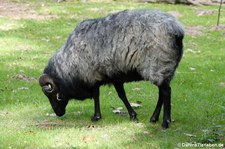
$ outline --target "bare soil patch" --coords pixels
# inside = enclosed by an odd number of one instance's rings
[[[202,16],[213,15],[215,11],[213,10],[196,10],[195,12],[197,16]]]
[[[29,4],[25,4],[12,2],[5,0],[1,0],[0,9],[0,17],[7,17],[18,20],[19,19],[32,19],[41,20],[55,18],[58,16],[47,14],[38,14],[34,9],[35,7]]]
[[[180,12],[176,11],[169,11],[168,13],[175,17],[175,18],[179,18],[183,16]]]
[[[188,35],[194,36],[198,36],[202,35],[203,30],[205,30],[205,27],[201,26],[185,26],[185,33]]]
[[[182,3],[180,4],[195,5],[218,5],[220,2],[220,0],[138,0],[141,2],[157,3],[163,2],[166,3],[174,4],[178,4]],[[224,0],[223,3],[225,3]]]
[[[221,30],[225,31],[225,25],[219,25],[217,26],[213,26],[212,25],[211,30]]]

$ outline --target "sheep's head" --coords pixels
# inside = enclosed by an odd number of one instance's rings
[[[58,86],[50,76],[46,74],[43,74],[39,79],[39,83],[42,88],[42,90],[44,93],[48,98],[50,102],[53,109],[57,116],[62,116],[64,115],[66,110],[65,109],[68,102],[68,101],[60,92],[60,90]]]

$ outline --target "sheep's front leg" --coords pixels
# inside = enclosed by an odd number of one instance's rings
[[[123,83],[117,82],[115,82],[113,83],[116,90],[118,94],[118,95],[125,105],[127,109],[130,116],[130,119],[135,121],[136,119],[137,121],[137,115],[136,113],[131,106],[126,96],[125,89],[124,91]]]
[[[94,121],[94,122],[99,120],[100,119],[101,119],[100,102],[99,99],[99,87],[96,87],[93,91],[94,105],[94,115],[91,120]]]

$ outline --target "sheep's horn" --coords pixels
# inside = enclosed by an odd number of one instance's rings
[[[39,79],[39,83],[42,88],[42,90],[46,93],[50,93],[54,92],[54,91],[56,88],[56,86],[53,80],[49,75],[45,74],[43,74]]]

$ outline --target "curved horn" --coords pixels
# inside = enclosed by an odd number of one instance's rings
[[[56,86],[53,80],[49,75],[45,74],[43,74],[39,79],[39,83],[42,88],[42,90],[46,93],[51,93],[55,91],[56,87]]]

